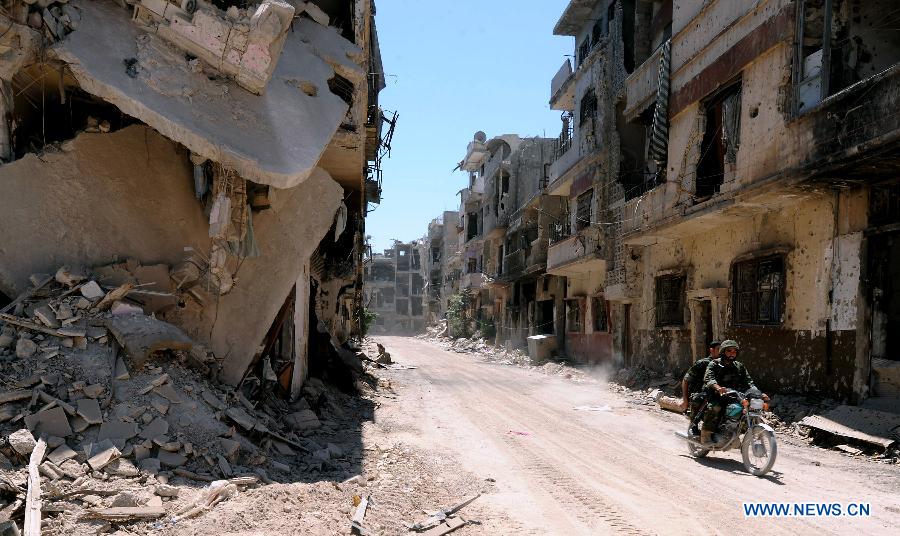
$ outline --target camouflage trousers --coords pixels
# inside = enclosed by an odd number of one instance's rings
[[[714,432],[720,423],[723,410],[723,405],[721,400],[712,398],[704,411],[703,418],[703,425],[701,429]]]

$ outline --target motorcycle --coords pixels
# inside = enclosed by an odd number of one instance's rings
[[[687,432],[676,432],[677,436],[687,441],[689,454],[696,458],[706,457],[709,452],[725,451],[735,448],[740,448],[744,465],[749,472],[756,476],[762,476],[768,473],[774,464],[777,454],[777,445],[773,428],[765,420],[762,413],[768,409],[768,405],[762,398],[762,394],[757,388],[752,388],[745,393],[734,390],[728,390],[722,396],[723,416],[716,433],[718,439],[713,445],[705,445],[700,442],[698,437],[691,432],[693,422],[689,423]]]

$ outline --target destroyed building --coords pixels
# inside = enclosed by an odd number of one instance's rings
[[[380,199],[380,161],[389,132],[377,100],[384,83],[372,1],[175,2],[162,0],[2,1],[0,45],[0,182],[4,232],[0,236],[0,307],[32,287],[31,274],[54,273],[62,265],[95,277],[103,292],[133,284],[121,303],[179,327],[196,344],[207,346],[221,363],[220,380],[233,385],[273,368],[285,390],[296,396],[308,372],[310,339],[322,337],[340,342],[358,332],[362,301],[363,240],[367,205]]]
[[[428,283],[426,303],[426,325],[445,317],[447,310],[449,296],[455,291],[454,284],[458,284],[460,275],[459,256],[459,213],[455,211],[445,211],[442,216],[433,220],[428,225],[428,253],[426,263],[426,272],[428,276]]]
[[[426,287],[426,262],[428,250],[424,239],[407,243],[395,241],[394,246],[380,254],[371,255],[365,259],[365,307],[376,314],[369,333],[415,334],[423,332],[425,327]]]
[[[488,139],[480,132],[469,145],[462,167],[471,173],[468,187],[461,192],[460,226],[464,231],[460,288],[477,290],[476,314],[495,319],[498,341],[522,345],[522,335],[554,333],[558,352],[583,362],[635,366],[680,373],[694,360],[705,355],[711,339],[738,339],[759,383],[768,390],[821,394],[897,408],[900,377],[892,326],[900,322],[899,277],[892,272],[898,221],[897,123],[892,112],[900,95],[900,42],[893,28],[900,17],[887,3],[838,0],[734,2],[611,0],[570,0],[552,32],[574,39],[574,59],[566,59],[551,81],[550,107],[561,112],[561,133],[552,148],[544,179],[531,199],[505,205],[506,186],[487,170],[507,137]],[[535,212],[538,224],[530,236],[532,248],[546,248],[544,268],[535,271],[536,290],[522,274],[534,266],[515,246],[514,229],[527,229]],[[501,327],[522,333],[501,334]]]

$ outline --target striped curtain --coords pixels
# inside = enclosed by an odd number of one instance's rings
[[[668,127],[668,104],[670,89],[671,38],[662,45],[658,74],[658,86],[656,103],[652,122],[649,151],[650,158],[656,162],[658,168],[664,177],[667,161]]]

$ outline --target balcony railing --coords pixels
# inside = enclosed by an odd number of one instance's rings
[[[562,268],[574,268],[578,265],[586,264],[599,265],[605,268],[605,261],[602,255],[602,239],[596,227],[592,226],[563,240],[556,242],[549,247],[547,257],[547,272]]]

